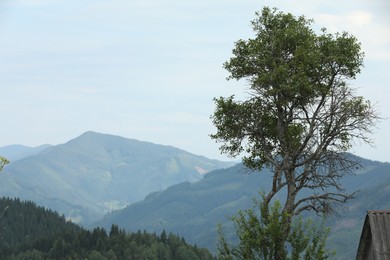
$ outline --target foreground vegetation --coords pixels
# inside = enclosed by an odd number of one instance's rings
[[[259,259],[285,259],[290,247],[293,255],[295,241],[290,241],[294,232],[293,222],[305,212],[314,212],[325,217],[335,211],[338,203],[344,203],[356,197],[356,192],[347,192],[342,186],[341,180],[361,166],[348,153],[356,141],[373,144],[369,136],[380,119],[375,108],[350,85],[350,81],[355,79],[360,72],[363,65],[364,53],[358,40],[347,32],[331,34],[324,27],[319,34],[312,28],[313,20],[265,7],[251,21],[254,37],[247,40],[238,40],[232,52],[233,56],[223,66],[229,73],[228,80],[246,80],[248,96],[243,102],[234,96],[215,98],[216,109],[211,119],[218,131],[210,136],[221,144],[221,152],[232,157],[243,156],[243,165],[253,170],[271,169],[272,183],[266,190],[261,202],[261,221],[252,216],[247,219],[243,217],[237,224],[241,225],[248,225],[250,229],[244,228],[244,236],[239,236],[240,242],[246,245],[248,239],[251,246],[237,249],[244,258],[253,258],[253,245],[262,244],[256,253],[263,256]],[[273,217],[272,206],[279,196],[284,197],[282,205]],[[267,236],[266,230],[275,223],[277,227],[272,236]],[[253,221],[263,223],[249,235]],[[227,246],[223,253],[230,256],[233,249]],[[321,253],[313,259],[324,259],[325,255]],[[261,243],[252,243],[252,239],[265,241]],[[303,243],[305,248],[310,243]]]
[[[119,229],[117,225],[112,225],[111,230],[107,233],[105,229],[96,228],[91,231],[83,229],[76,225],[67,221],[55,212],[37,206],[31,202],[21,202],[19,199],[0,199],[1,221],[0,259],[214,259],[208,250],[187,244],[183,238],[171,233],[167,235],[164,230],[160,235],[143,232],[129,233]]]

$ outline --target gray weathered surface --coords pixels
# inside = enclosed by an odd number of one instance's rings
[[[380,211],[368,211],[365,220],[359,245],[356,260],[379,259],[383,260],[390,259],[390,210],[382,210]]]

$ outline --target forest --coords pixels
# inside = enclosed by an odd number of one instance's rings
[[[22,201],[18,199],[2,198],[0,202],[0,259],[7,259],[207,259],[213,259],[212,254],[206,249],[187,244],[184,238],[172,233],[163,232],[159,235],[154,233],[140,232],[128,233],[113,224],[109,232],[99,227],[92,230],[86,230],[68,221],[57,213],[36,205],[32,202]]]

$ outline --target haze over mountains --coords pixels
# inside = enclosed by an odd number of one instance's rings
[[[238,211],[252,208],[252,199],[259,196],[259,190],[266,190],[271,184],[271,174],[265,170],[250,173],[240,164],[227,169],[216,170],[206,175],[201,181],[194,183],[183,183],[172,186],[164,191],[151,194],[143,201],[130,205],[122,210],[111,213],[95,225],[108,227],[113,223],[129,231],[144,230],[151,232],[160,232],[164,230],[181,234],[190,242],[209,249],[215,253],[217,242],[217,224],[222,223],[228,236],[233,240],[234,234],[233,226],[230,217],[236,215]],[[378,162],[357,158],[365,168],[356,169],[355,175],[346,176],[341,182],[348,192],[359,191],[357,198],[346,204],[341,204],[336,214],[329,217],[326,224],[332,228],[328,242],[329,248],[337,250],[336,259],[351,259],[355,257],[365,215],[367,210],[390,209],[390,203],[389,197],[390,191],[390,164]]]
[[[56,210],[67,217],[78,223],[87,223],[97,220],[113,209],[118,209],[134,202],[142,200],[150,192],[163,190],[171,185],[186,181],[194,182],[200,180],[206,172],[231,165],[231,163],[222,162],[191,154],[185,151],[169,146],[158,145],[120,137],[92,132],[88,132],[64,144],[40,149],[19,149],[25,155],[25,150],[31,151],[29,156],[16,160],[5,167],[0,177],[0,195],[20,198],[33,201],[40,205]],[[18,158],[16,153],[14,158]]]
[[[4,157],[13,162],[39,153],[47,148],[51,146],[52,145],[45,144],[47,145],[43,145],[36,147],[30,147],[22,145],[9,145],[4,147],[0,147],[0,155]]]
[[[184,237],[188,241],[215,252],[217,239],[217,223],[223,223],[227,236],[232,238],[234,233],[230,217],[239,211],[252,207],[252,198],[257,197],[260,190],[269,187],[272,176],[265,170],[249,173],[240,163],[234,166],[229,162],[222,162],[195,155],[173,147],[153,144],[111,135],[88,132],[62,145],[31,148],[20,146],[11,146],[0,148],[0,155],[8,157],[11,161],[0,174],[0,196],[18,197],[55,210],[76,222],[89,227],[103,226],[108,230],[113,223],[129,231],[145,230],[159,233],[163,230],[176,233]],[[356,199],[340,207],[337,214],[329,217],[326,224],[332,228],[329,240],[329,247],[337,250],[336,259],[350,259],[355,257],[356,250],[366,210],[390,209],[390,164],[357,158],[365,168],[357,168],[354,176],[346,176],[342,181],[344,187],[350,192],[360,190]]]

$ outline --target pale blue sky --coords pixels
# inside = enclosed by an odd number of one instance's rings
[[[361,41],[366,54],[365,67],[356,81],[352,82],[366,98],[376,103],[382,116],[390,118],[390,94],[389,88],[390,58],[390,4],[387,0],[325,1],[302,0],[298,1],[211,0],[82,0],[0,0],[0,115],[2,122],[0,133],[0,146],[19,144],[34,146],[46,143],[55,144],[63,143],[89,130],[179,147],[190,152],[212,158],[227,159],[219,153],[218,146],[208,136],[214,129],[209,118],[214,109],[213,97],[244,93],[246,82],[229,82],[225,80],[227,74],[222,67],[223,62],[230,58],[234,42],[241,38],[246,39],[252,36],[250,24],[255,12],[264,6],[277,7],[283,11],[314,18],[317,28],[326,27],[332,32],[347,30]],[[384,161],[390,161],[389,120],[384,120],[372,137],[376,142],[376,148],[356,145],[353,152],[364,157]]]

